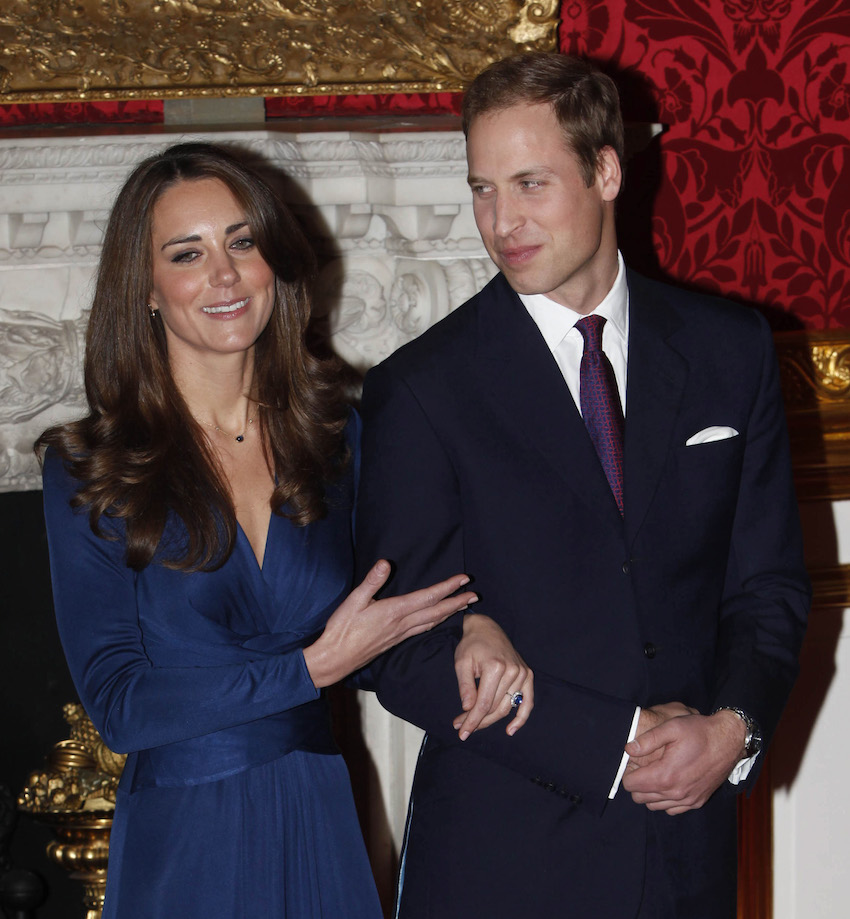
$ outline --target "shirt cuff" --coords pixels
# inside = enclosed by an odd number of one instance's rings
[[[618,790],[627,765],[629,760],[629,754],[624,751],[621,760],[618,770],[611,788],[608,795],[609,800],[614,798]],[[630,742],[635,738],[639,721],[641,710],[640,706],[637,706],[634,713],[627,741]],[[731,775],[729,780],[732,781]],[[735,768],[739,768],[741,764]]]
[[[747,778],[759,754],[757,753],[752,756],[741,760],[736,765],[728,777],[728,781],[734,785],[738,785]]]

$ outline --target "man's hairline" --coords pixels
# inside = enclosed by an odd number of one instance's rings
[[[464,133],[465,141],[468,147],[469,134],[476,120],[489,116],[498,114],[514,107],[532,105],[544,105],[549,107],[556,119],[567,151],[575,157],[584,172],[584,164],[573,142],[573,137],[568,131],[559,117],[554,104],[547,100],[531,101],[527,99],[518,98],[512,102],[495,104],[479,112],[467,121]],[[604,150],[608,147],[617,154],[612,144],[604,144],[596,153],[596,166],[597,172],[601,167],[601,157]],[[587,184],[589,188],[593,183],[592,181]]]

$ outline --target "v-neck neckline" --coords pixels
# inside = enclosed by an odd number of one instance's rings
[[[264,566],[265,558],[268,553],[268,547],[272,529],[271,524],[273,515],[270,509],[266,527],[265,539],[263,543],[263,555],[262,562],[257,556],[251,542],[238,519],[236,520],[237,528],[237,532],[243,540],[257,570],[262,577],[264,573]]]

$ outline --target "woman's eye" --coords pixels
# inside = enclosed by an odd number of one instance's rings
[[[183,251],[185,252],[180,252],[174,255],[171,260],[174,263],[188,263],[193,261],[198,257],[198,253],[195,251]]]
[[[249,237],[240,237],[231,244],[231,247],[237,249],[248,249],[254,247],[254,242],[253,238]]]

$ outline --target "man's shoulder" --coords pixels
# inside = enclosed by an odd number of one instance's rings
[[[627,275],[632,315],[643,317],[663,311],[671,322],[676,324],[684,334],[689,334],[698,338],[709,336],[713,339],[726,334],[745,337],[766,335],[768,329],[766,320],[756,309],[735,302],[721,296],[651,279],[629,269]]]
[[[494,303],[517,297],[501,275],[496,275],[482,289],[461,305],[423,332],[416,338],[400,347],[370,372],[411,374],[420,371],[437,372],[468,355],[470,348],[478,341],[481,324],[490,320]]]

